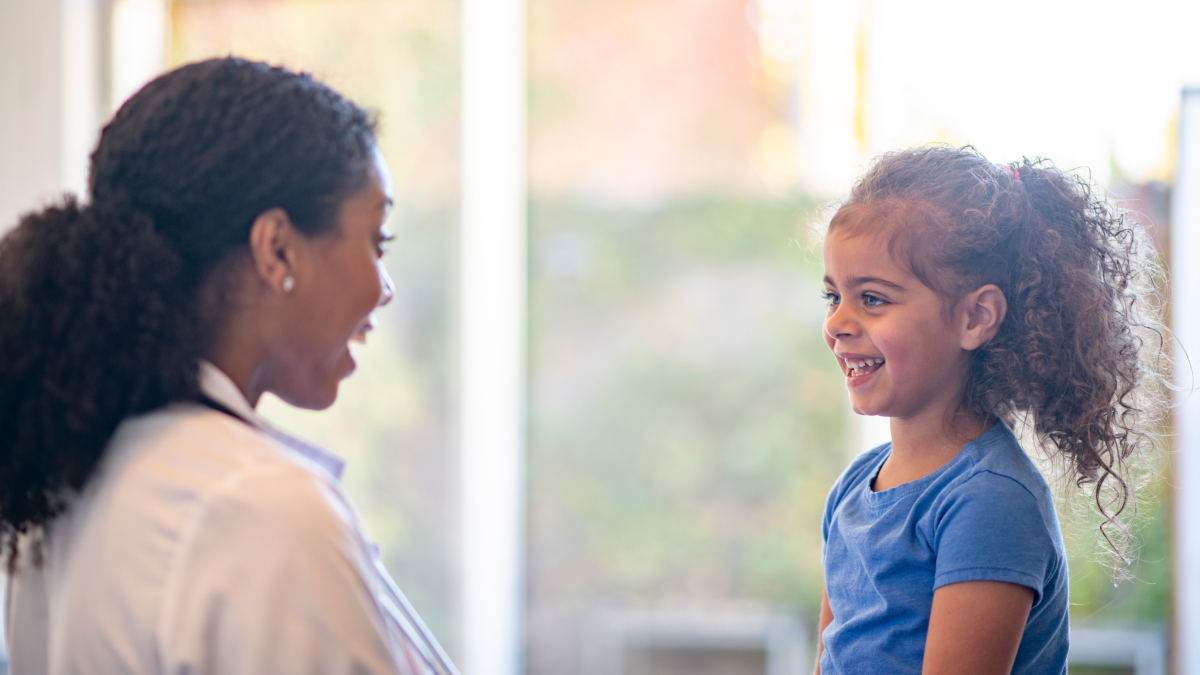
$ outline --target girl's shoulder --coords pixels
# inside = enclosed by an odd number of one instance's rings
[[[1044,507],[1053,508],[1053,501],[1049,486],[1041,472],[1023,448],[1014,433],[1002,422],[997,422],[990,430],[965,446],[961,454],[963,460],[955,487],[961,489],[968,483],[975,484],[994,481],[1011,482],[1019,486]]]
[[[862,483],[871,481],[891,451],[891,443],[888,442],[866,451],[856,456],[833,484],[827,500],[827,519],[829,514],[853,487]]]
[[[854,458],[838,479],[835,488],[839,485],[852,486],[864,480],[871,480],[890,453],[892,445],[890,441],[861,453]]]
[[[1005,531],[1016,541],[1028,541],[1031,537],[1044,539],[1047,551],[1060,559],[1063,555],[1063,544],[1052,492],[1044,477],[1009,428],[998,422],[992,429],[965,447],[956,462],[956,470],[946,476],[937,490],[928,496],[927,509],[934,538],[942,538],[947,532],[956,533],[950,538],[955,541],[969,541],[974,537],[966,533],[987,533],[988,538],[1003,539]]]

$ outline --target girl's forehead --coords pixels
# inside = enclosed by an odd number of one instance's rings
[[[859,233],[852,231],[835,230],[827,236],[824,245],[824,259],[827,270],[831,267],[853,267],[866,266],[903,269],[896,259],[889,244],[890,238],[881,233]]]

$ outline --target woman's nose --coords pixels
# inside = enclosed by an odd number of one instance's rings
[[[382,291],[378,305],[380,308],[391,302],[395,294],[395,288],[394,283],[386,267],[382,261],[377,261],[377,268],[380,279]]]

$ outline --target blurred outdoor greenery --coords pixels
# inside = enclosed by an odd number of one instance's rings
[[[1135,550],[1129,570],[1130,578],[1114,582],[1106,544],[1097,529],[1098,520],[1089,504],[1073,504],[1074,510],[1081,512],[1074,516],[1066,508],[1059,507],[1070,564],[1070,596],[1072,621],[1113,625],[1155,625],[1165,629],[1171,615],[1172,576],[1170,532],[1169,483],[1166,475],[1161,475],[1139,493],[1138,513],[1134,530],[1136,537]]]
[[[754,608],[795,609],[811,617],[821,598],[820,521],[827,490],[847,461],[846,410],[840,375],[821,338],[820,260],[807,248],[806,225],[814,204],[803,199],[773,200],[702,196],[643,210],[585,206],[565,200],[531,203],[529,530],[530,673],[571,671],[581,623],[597,608],[633,606],[714,610]]]

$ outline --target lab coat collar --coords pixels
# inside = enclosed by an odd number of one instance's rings
[[[336,481],[340,481],[346,462],[340,457],[318,446],[303,441],[275,428],[258,416],[238,387],[227,374],[207,360],[200,360],[199,384],[202,393],[222,405],[284,446],[316,465]]]
[[[224,406],[237,415],[255,426],[260,426],[260,421],[247,400],[229,376],[212,363],[206,360],[200,360],[199,385],[203,394]]]

